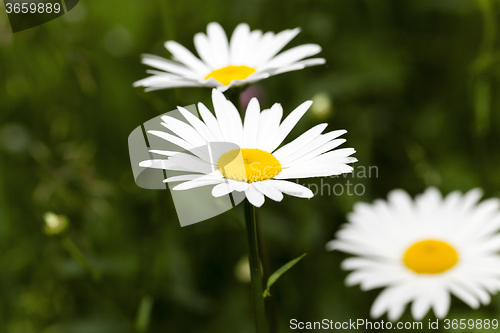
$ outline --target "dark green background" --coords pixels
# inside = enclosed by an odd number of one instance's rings
[[[293,137],[320,122],[329,121],[329,129],[348,129],[346,147],[355,147],[359,166],[378,166],[378,177],[350,180],[366,186],[363,197],[324,195],[309,200],[287,197],[280,204],[268,200],[260,211],[262,227],[272,271],[307,250],[308,256],[277,282],[269,308],[275,312],[280,332],[290,332],[288,320],[314,321],[326,318],[338,321],[369,317],[369,309],[378,291],[362,292],[358,287],[344,288],[345,273],[338,268],[345,254],[326,252],[324,248],[356,201],[383,198],[393,188],[404,188],[413,195],[432,185],[445,192],[483,187],[487,196],[500,196],[500,138],[498,20],[500,5],[498,0],[276,0],[206,1],[126,0],[86,1],[82,1],[69,14],[36,28],[12,35],[4,9],[0,14],[0,254],[0,333],[110,333],[131,332],[126,321],[134,322],[141,299],[148,294],[154,301],[149,332],[252,332],[249,286],[237,280],[234,273],[237,262],[246,254],[245,233],[233,213],[242,216],[241,209],[184,229],[179,226],[169,191],[146,191],[135,186],[129,162],[127,135],[141,123],[178,106],[202,101],[211,107],[209,89],[191,88],[145,93],[131,84],[145,76],[146,66],[139,64],[141,52],[169,56],[162,43],[172,38],[193,50],[192,37],[212,21],[218,21],[230,33],[239,22],[248,22],[252,29],[278,31],[301,26],[302,32],[289,46],[313,42],[322,45],[327,65],[279,75],[258,83],[265,95],[261,103],[265,107],[281,101],[286,113],[321,91],[332,99],[332,109],[325,116],[309,112],[293,132]],[[43,233],[43,214],[48,211],[69,216],[69,235],[97,270],[102,271],[106,284],[97,289],[56,238]],[[454,298],[448,318],[498,318],[500,299],[497,295],[490,306],[474,311]],[[326,180],[331,184],[347,182],[343,178]],[[402,320],[412,320],[408,310]],[[430,313],[423,321],[435,318]]]

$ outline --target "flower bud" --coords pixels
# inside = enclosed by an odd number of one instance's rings
[[[68,220],[66,216],[62,215],[58,215],[52,212],[46,212],[44,215],[44,220],[45,224],[44,229],[46,234],[49,235],[56,235],[61,233],[67,228],[68,224]]]

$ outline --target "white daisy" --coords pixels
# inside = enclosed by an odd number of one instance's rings
[[[213,88],[212,96],[216,117],[201,103],[197,105],[203,121],[182,107],[178,108],[188,123],[181,121],[169,116],[162,116],[163,126],[173,133],[152,130],[148,132],[180,147],[187,152],[178,152],[151,150],[152,153],[168,156],[168,159],[159,159],[147,160],[140,163],[142,167],[181,171],[186,171],[188,174],[166,178],[165,182],[183,182],[172,189],[177,190],[185,190],[213,184],[212,196],[217,197],[226,195],[234,191],[243,192],[248,200],[255,206],[260,207],[264,202],[265,196],[276,201],[283,200],[283,193],[297,197],[310,198],[314,195],[309,188],[284,179],[293,179],[336,175],[350,172],[354,169],[346,164],[357,160],[348,156],[355,152],[353,148],[334,149],[343,143],[346,139],[338,139],[346,130],[339,130],[322,134],[328,124],[317,125],[286,145],[277,149],[313,102],[308,101],[301,104],[281,122],[283,111],[281,105],[277,103],[270,108],[261,112],[258,100],[254,98],[249,102],[243,124],[237,108],[219,91]]]
[[[194,38],[195,47],[201,60],[183,46],[174,41],[166,41],[165,46],[173,56],[174,61],[152,55],[143,55],[142,62],[157,69],[148,71],[152,76],[136,82],[134,86],[143,86],[148,91],[177,87],[190,87],[197,86],[216,87],[222,91],[224,91],[233,86],[245,85],[277,74],[302,69],[308,66],[320,65],[326,63],[323,58],[304,59],[320,52],[322,48],[315,44],[306,44],[295,47],[278,54],[301,30],[297,28],[283,31],[277,34],[270,32],[263,33],[259,30],[250,31],[249,25],[242,23],[236,27],[229,42],[223,29],[218,23],[212,22],[207,26],[207,34],[197,33]]]
[[[472,190],[463,195],[459,192],[453,192],[443,198],[437,189],[431,187],[414,200],[403,190],[394,190],[388,196],[388,201],[378,200],[372,204],[360,203],[356,204],[353,211],[348,217],[349,222],[337,234],[336,240],[327,243],[327,249],[335,249],[358,256],[344,260],[341,266],[347,270],[353,270],[346,279],[346,285],[360,284],[363,290],[386,287],[377,297],[371,308],[371,315],[376,318],[387,312],[390,320],[395,321],[403,314],[407,303],[412,302],[411,313],[416,320],[421,320],[432,307],[437,318],[442,318],[447,315],[450,305],[450,294],[454,295],[474,309],[490,303],[490,294],[495,294],[500,288],[500,257],[498,253],[500,249],[500,199],[489,199],[478,203],[483,193],[478,189]]]

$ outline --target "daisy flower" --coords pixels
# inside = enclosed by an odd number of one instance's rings
[[[186,190],[209,185],[215,185],[211,192],[214,197],[221,197],[234,191],[243,192],[248,200],[255,206],[260,207],[264,202],[266,197],[276,201],[281,201],[284,194],[305,198],[313,197],[312,191],[306,187],[285,179],[293,179],[328,176],[351,172],[353,168],[346,163],[356,162],[356,158],[348,157],[356,151],[351,148],[333,150],[346,140],[337,138],[347,131],[339,130],[322,134],[328,124],[321,124],[312,128],[291,142],[277,149],[313,103],[308,101],[301,104],[282,121],[283,110],[280,104],[276,103],[269,109],[261,111],[258,100],[254,98],[249,102],[243,123],[236,107],[216,88],[211,92],[216,117],[201,102],[197,105],[203,121],[182,107],[177,108],[187,122],[181,121],[167,115],[162,117],[164,127],[173,134],[162,131],[151,130],[147,132],[161,138],[185,150],[184,152],[152,150],[151,153],[167,156],[167,159],[159,159],[147,160],[140,163],[141,167],[188,172],[182,175],[169,177],[164,182],[182,182],[172,190]]]
[[[156,69],[147,71],[151,76],[134,83],[134,87],[140,86],[145,87],[147,91],[177,87],[193,87],[198,86],[215,87],[223,91],[233,86],[239,86],[255,82],[273,75],[305,68],[305,67],[324,64],[325,60],[321,58],[304,59],[317,54],[321,51],[321,47],[315,44],[306,44],[297,46],[278,54],[301,30],[297,28],[283,31],[277,34],[270,32],[263,33],[259,30],[250,31],[249,25],[242,23],[236,27],[229,42],[223,29],[218,23],[212,22],[207,26],[207,34],[197,33],[194,38],[195,48],[200,58],[196,57],[185,47],[174,41],[167,41],[164,46],[173,56],[174,61],[152,55],[143,55],[141,62]]]
[[[444,318],[449,312],[451,293],[474,309],[482,304],[486,305],[490,303],[490,294],[494,294],[500,289],[500,236],[497,232],[500,228],[500,200],[495,198],[479,202],[482,194],[479,189],[472,190],[463,195],[459,192],[453,192],[443,198],[438,189],[430,188],[414,200],[403,190],[395,190],[389,193],[387,201],[377,200],[373,204],[359,203],[355,205],[354,210],[348,217],[349,222],[337,234],[336,240],[327,243],[327,249],[335,249],[357,256],[344,260],[341,266],[347,270],[353,270],[346,279],[346,285],[360,284],[363,290],[385,287],[373,303],[370,314],[376,318],[387,312],[390,320],[395,321],[402,315],[407,304],[412,302],[411,313],[416,320],[421,320],[432,307],[437,318]]]

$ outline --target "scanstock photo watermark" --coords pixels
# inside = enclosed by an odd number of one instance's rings
[[[35,27],[53,20],[65,14],[74,8],[79,2],[79,0],[3,0],[5,7],[13,33],[19,32],[25,30]]]
[[[352,173],[346,173],[338,175],[323,177],[319,175],[317,176],[322,178],[314,179],[314,182],[306,182],[303,180],[298,179],[296,182],[309,188],[315,196],[341,196],[345,195],[350,196],[362,196],[366,193],[366,188],[363,180],[374,178],[378,178],[379,174],[378,166],[370,166],[358,165],[354,164]]]
[[[361,330],[365,331],[390,330],[436,330],[440,329],[451,330],[463,330],[467,329],[472,330],[496,330],[500,327],[498,319],[428,319],[428,321],[391,322],[382,320],[378,321],[371,321],[367,319],[351,319],[344,321],[336,321],[329,319],[324,319],[320,321],[300,321],[296,319],[291,319],[288,327],[292,330]]]

